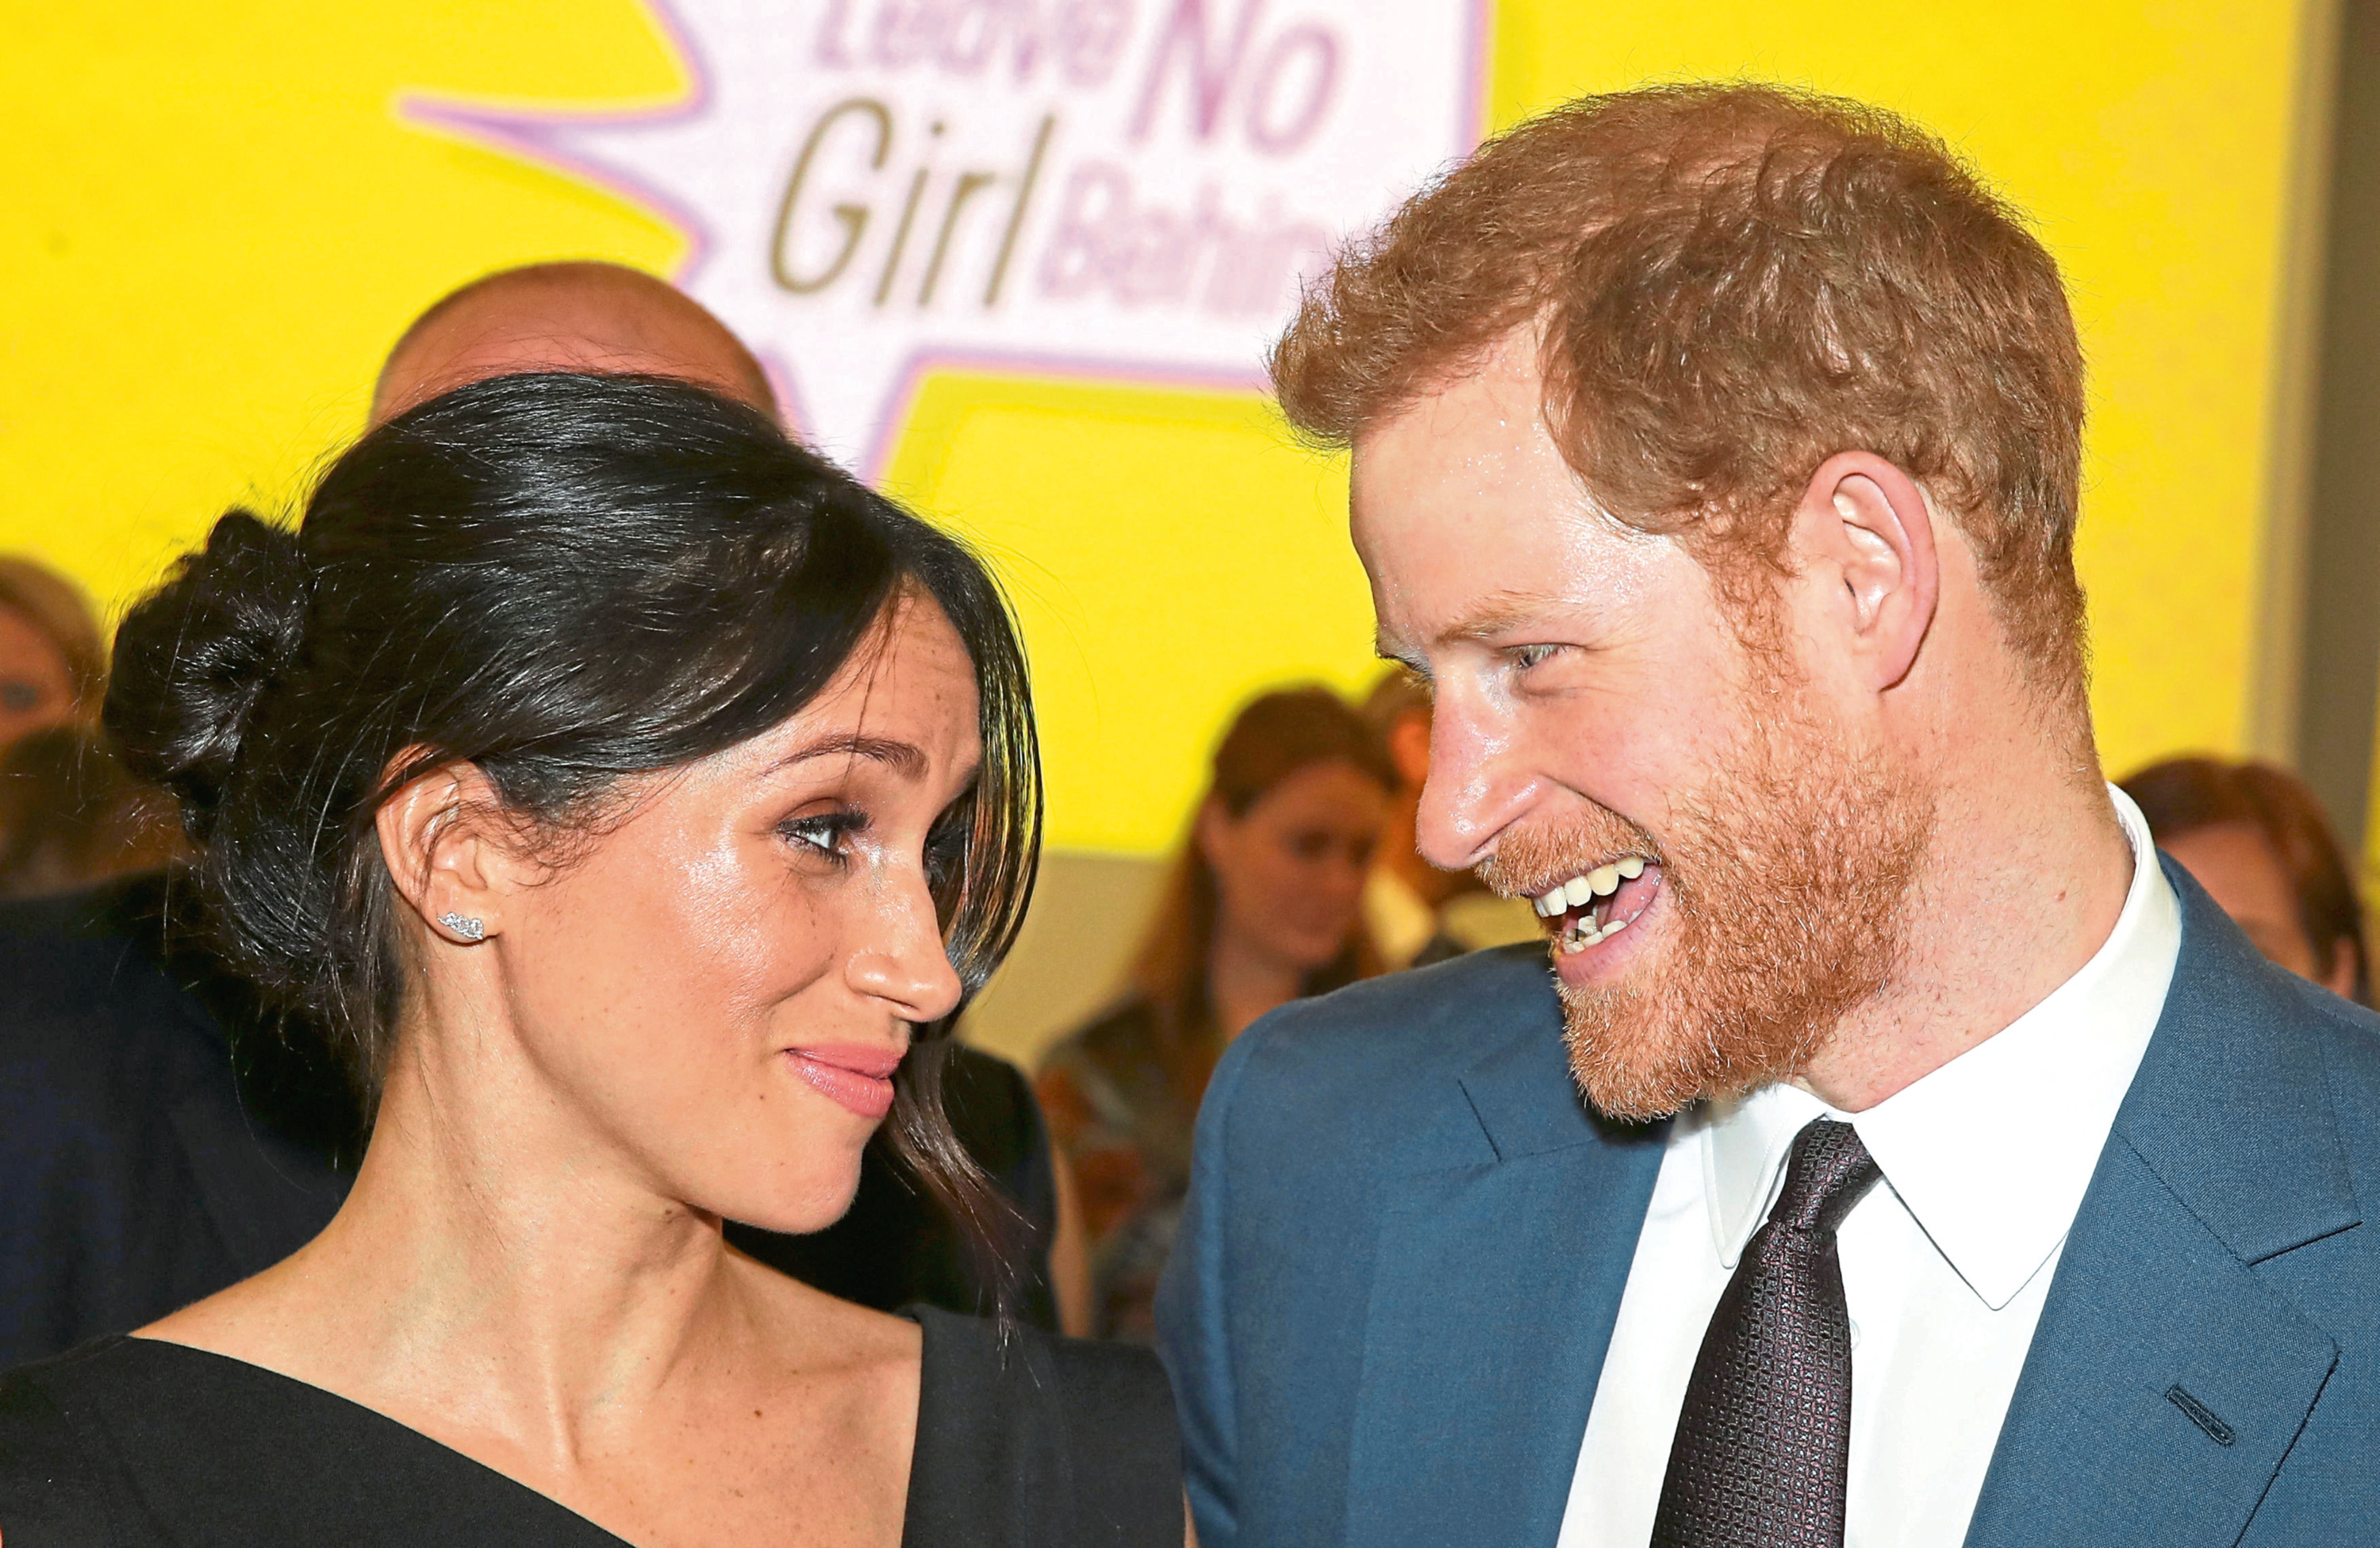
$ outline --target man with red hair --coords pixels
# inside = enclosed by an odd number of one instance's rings
[[[1935,140],[1877,109],[1763,87],[1672,86],[1583,100],[1517,128],[1414,200],[1308,298],[1272,361],[1287,416],[1317,442],[1353,448],[1352,532],[1373,584],[1381,651],[1431,682],[1435,715],[1418,847],[1537,906],[1548,945],[1481,955],[1282,1010],[1240,1038],[1208,1088],[1189,1210],[1160,1307],[1204,1544],[2297,1543],[2358,1535],[2380,1509],[2380,1244],[2359,1202],[2380,1180],[2380,1021],[2269,966],[2180,872],[2159,865],[2138,811],[2102,778],[2086,698],[2082,594],[2073,569],[2083,394],[2081,353],[2055,262],[2010,210]]]

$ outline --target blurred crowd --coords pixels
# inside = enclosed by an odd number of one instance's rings
[[[109,751],[96,721],[106,674],[106,647],[91,605],[73,582],[30,555],[0,555],[0,899],[58,894],[124,872],[155,869],[174,859],[179,847],[169,803],[130,777]]]
[[[1415,814],[1431,756],[1427,686],[1395,666],[1358,703],[1322,685],[1283,686],[1248,701],[1217,740],[1206,786],[1113,996],[1087,1023],[1058,1039],[1031,1079],[989,1055],[965,1054],[945,1091],[963,1138],[1010,1199],[1032,1244],[1022,1308],[1033,1320],[1075,1333],[1143,1343],[1153,1337],[1152,1303],[1189,1184],[1194,1124],[1210,1071],[1236,1034],[1284,1002],[1539,935],[1528,901],[1492,896],[1474,875],[1434,869],[1415,851]],[[186,850],[170,802],[127,772],[99,725],[109,670],[104,631],[75,583],[31,555],[0,556],[0,931],[33,932],[57,918],[143,919],[146,960],[200,1001],[229,1046],[247,1051],[239,1100],[307,1145],[325,1181],[268,1235],[299,1240],[334,1208],[362,1122],[334,1076],[290,1072],[270,1055],[289,1041],[245,1036],[246,1002],[206,993],[202,944],[154,936]],[[2168,857],[2188,870],[2273,960],[2345,997],[2371,1004],[2371,970],[2355,863],[2304,782],[2271,764],[2191,756],[2144,767],[2122,781]],[[599,265],[549,265],[485,281],[434,307],[393,350],[374,403],[377,421],[462,381],[534,369],[665,370],[773,412],[766,376],[708,314],[660,283]],[[918,1298],[980,1310],[989,1282],[889,1168],[840,1226],[809,1239],[742,1235],[745,1249],[848,1298],[889,1308]],[[208,1286],[167,1264],[152,1304],[0,1318],[0,1361],[39,1354]],[[0,986],[0,1030],[27,1016],[25,991]]]

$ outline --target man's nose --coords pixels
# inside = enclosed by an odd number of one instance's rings
[[[1425,859],[1445,870],[1466,870],[1482,861],[1494,838],[1520,814],[1525,804],[1533,782],[1514,769],[1510,743],[1466,706],[1444,698],[1432,720],[1428,772],[1416,815],[1416,846]]]

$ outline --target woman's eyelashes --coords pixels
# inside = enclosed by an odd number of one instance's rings
[[[925,870],[929,887],[939,892],[957,875],[964,864],[971,835],[969,810],[963,804],[947,811],[928,835],[924,852]]]
[[[918,843],[910,852],[918,861],[929,889],[939,894],[963,872],[972,838],[972,801],[963,798],[942,812],[920,841],[902,838],[900,823],[880,831],[868,810],[850,805],[807,812],[783,820],[775,826],[778,836],[804,859],[822,860],[842,871],[875,848],[877,860],[897,864],[905,843]]]
[[[839,867],[849,863],[849,839],[868,827],[867,814],[853,809],[844,809],[790,818],[779,824],[779,833],[783,838],[807,851],[814,851]]]

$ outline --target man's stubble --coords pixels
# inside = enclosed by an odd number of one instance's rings
[[[1933,794],[1891,769],[1878,749],[1852,746],[1823,720],[1790,666],[1756,653],[1736,748],[1698,789],[1674,798],[1659,837],[1604,810],[1564,831],[1513,834],[1480,872],[1489,884],[1577,872],[1621,854],[1639,853],[1663,866],[1663,936],[1618,984],[1560,988],[1569,1062],[1582,1092],[1602,1113],[1625,1122],[1666,1117],[1700,1097],[1735,1095],[1800,1073],[1849,1012],[1872,999],[1888,983],[1908,933],[1910,900],[1934,824]]]

